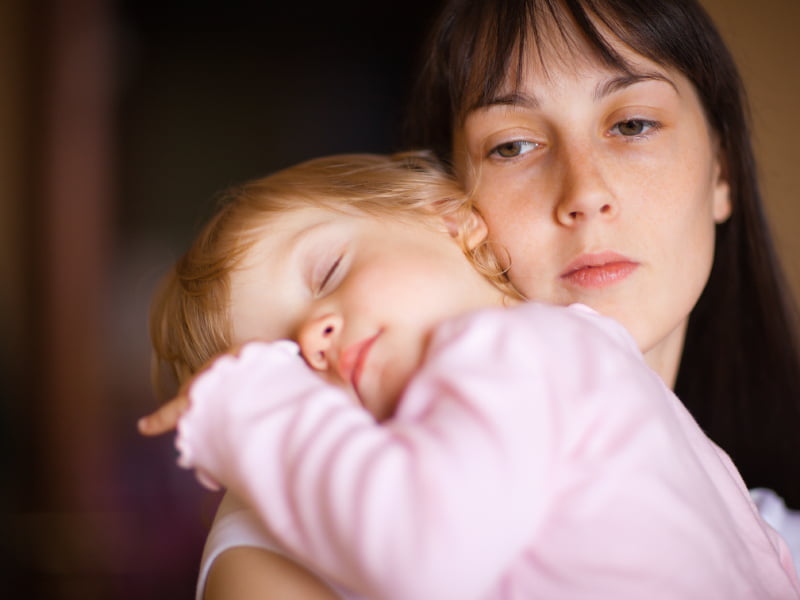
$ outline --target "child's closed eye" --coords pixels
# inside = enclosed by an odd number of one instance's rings
[[[325,293],[327,289],[331,286],[333,281],[342,262],[343,255],[339,255],[327,270],[320,283],[316,286],[315,293],[318,295]]]

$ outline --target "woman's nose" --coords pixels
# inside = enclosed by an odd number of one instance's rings
[[[302,354],[306,361],[313,369],[321,371],[327,370],[331,364],[331,352],[342,328],[342,318],[334,313],[330,313],[325,315],[309,319],[302,325],[298,334],[298,342]]]
[[[615,217],[619,209],[618,202],[607,179],[611,174],[594,154],[567,157],[563,163],[563,173],[558,201],[556,207],[556,220],[564,226],[574,226],[597,217],[609,219]]]

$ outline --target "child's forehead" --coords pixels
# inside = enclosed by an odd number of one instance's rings
[[[347,219],[348,215],[327,207],[317,206],[301,206],[270,214],[263,216],[248,233],[256,238],[256,241],[273,238],[282,243],[287,243],[298,236],[302,236],[314,231],[327,224],[343,222]]]
[[[246,247],[244,264],[249,263],[255,253],[261,256],[283,254],[290,249],[308,241],[313,241],[326,236],[343,235],[357,227],[361,229],[379,228],[390,223],[402,223],[415,226],[429,227],[432,221],[438,221],[435,214],[426,213],[422,208],[401,208],[397,206],[382,206],[380,201],[357,203],[334,199],[334,201],[309,204],[302,200],[298,200],[296,206],[284,204],[282,208],[264,212],[256,215],[249,226],[241,231],[242,245]]]
[[[268,214],[254,222],[252,227],[242,233],[242,243],[248,246],[242,266],[246,268],[255,262],[271,256],[279,258],[288,254],[296,248],[311,241],[330,235],[333,231],[345,228],[356,219],[371,218],[367,215],[353,211],[345,212],[322,206],[304,206],[294,209]]]
[[[432,215],[425,215],[422,210],[404,210],[398,207],[383,207],[375,204],[360,206],[356,203],[338,202],[331,202],[326,204],[310,205],[300,203],[295,207],[262,215],[247,233],[258,235],[280,235],[285,236],[296,234],[323,224],[344,224],[358,221],[362,223],[384,223],[388,221],[407,222],[423,222]]]
[[[355,219],[378,219],[379,217],[357,209],[353,207],[344,206],[312,205],[299,205],[286,210],[266,215],[262,221],[257,225],[256,229],[260,235],[279,235],[283,237],[300,235],[309,230],[313,231],[321,226],[349,222]]]

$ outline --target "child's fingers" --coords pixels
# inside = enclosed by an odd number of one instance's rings
[[[188,397],[181,395],[168,402],[152,413],[138,420],[137,426],[140,433],[147,436],[154,436],[166,433],[175,429],[180,417],[189,407],[189,401]]]
[[[242,346],[234,346],[226,352],[221,353],[210,359],[202,369],[182,385],[176,397],[171,400],[152,413],[140,419],[137,423],[139,433],[146,436],[157,436],[175,430],[181,415],[189,408],[190,402],[188,396],[188,391],[192,383],[199,375],[205,371],[219,358],[226,355],[238,355]]]

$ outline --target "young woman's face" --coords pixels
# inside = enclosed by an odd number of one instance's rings
[[[712,134],[693,86],[680,73],[623,50],[635,67],[636,78],[584,60],[550,59],[546,76],[533,59],[523,73],[520,88],[502,90],[493,101],[470,112],[454,139],[456,168],[468,188],[475,191],[477,204],[489,227],[489,238],[505,248],[510,258],[510,279],[529,298],[564,305],[580,301],[620,321],[630,330],[649,362],[671,386],[675,380],[688,316],[707,281],[712,263],[716,225],[730,214],[729,192]]]
[[[297,341],[308,364],[327,379],[351,392],[379,421],[391,415],[400,394],[423,357],[431,331],[440,321],[483,306],[502,303],[502,294],[475,270],[443,223],[419,222],[338,213],[323,209],[300,209],[271,220],[264,228],[264,236],[246,253],[242,266],[231,274],[231,315],[234,344],[254,339]],[[474,244],[485,238],[485,225],[479,221],[472,237]]]

